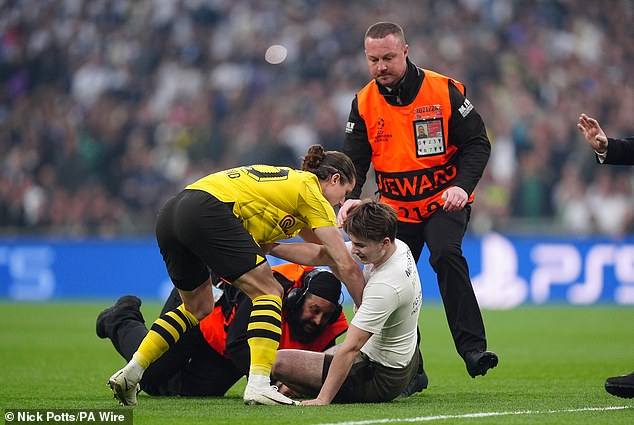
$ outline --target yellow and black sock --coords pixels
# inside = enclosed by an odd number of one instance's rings
[[[162,356],[170,347],[176,343],[185,332],[200,323],[193,314],[186,310],[184,304],[182,304],[175,309],[164,314],[155,321],[147,335],[142,341],[133,358],[145,369],[153,362]]]
[[[282,302],[280,297],[275,295],[265,295],[254,298],[252,301],[253,306],[248,326],[247,335],[251,358],[250,369],[249,373],[258,375],[269,376],[276,356],[281,334],[281,312]]]

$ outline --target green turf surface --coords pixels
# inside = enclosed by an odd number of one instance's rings
[[[338,405],[322,407],[266,406],[245,406],[240,396],[245,382],[240,382],[223,398],[214,399],[188,398],[156,398],[141,394],[133,415],[133,424],[256,424],[260,425],[344,423],[348,424],[413,423],[503,424],[634,424],[634,399],[625,400],[608,395],[603,388],[604,378],[634,371],[634,308],[605,306],[585,307],[552,306],[544,307],[524,307],[507,311],[484,311],[490,348],[500,356],[500,365],[484,377],[470,378],[453,346],[441,305],[424,306],[421,316],[422,346],[430,388],[412,397],[383,404]],[[109,409],[117,406],[105,382],[123,363],[108,341],[98,339],[95,334],[95,316],[111,302],[31,304],[8,303],[0,301],[0,406],[4,409]],[[147,320],[153,320],[159,312],[160,304],[144,303],[142,310]]]

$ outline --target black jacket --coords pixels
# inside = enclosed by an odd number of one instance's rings
[[[622,139],[608,138],[608,146],[607,155],[604,164],[619,165],[634,165],[634,137],[629,137]]]

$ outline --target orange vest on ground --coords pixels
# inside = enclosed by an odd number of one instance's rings
[[[398,213],[399,221],[416,223],[421,221],[443,206],[442,194],[446,188],[450,187],[457,174],[456,153],[458,148],[448,142],[448,124],[452,113],[448,85],[450,80],[464,94],[466,89],[460,82],[429,70],[423,70],[425,75],[420,89],[415,99],[410,105],[400,106],[390,105],[380,93],[374,80],[367,84],[357,95],[359,113],[366,125],[368,138],[372,151],[372,163],[375,169],[377,186],[383,202],[392,206]],[[473,202],[473,194],[470,194],[469,202]]]
[[[291,337],[291,332],[283,314],[282,315],[280,344],[278,349],[297,349],[320,352],[327,348],[329,343],[347,330],[348,326],[347,319],[342,311],[337,321],[326,326],[321,334],[313,341],[306,343],[299,342]],[[200,329],[208,344],[217,352],[226,357],[226,346],[227,330],[235,315],[236,307],[234,306],[233,310],[228,319],[225,318],[221,306],[214,306],[212,313],[200,322]],[[313,267],[303,266],[289,263],[273,266],[272,270],[281,274],[287,279],[295,283],[290,289],[302,287],[301,277],[307,272],[313,269]]]

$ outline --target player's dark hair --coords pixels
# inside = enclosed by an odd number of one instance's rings
[[[334,174],[339,173],[341,177],[341,183],[344,184],[355,181],[356,175],[355,167],[351,159],[344,153],[336,151],[325,151],[321,145],[316,144],[309,147],[307,154],[302,159],[302,170],[312,172],[321,180],[325,180],[329,178]]]
[[[389,22],[377,22],[369,27],[365,33],[364,40],[367,38],[378,39],[382,39],[391,34],[393,34],[402,40],[403,44],[406,44],[404,32],[401,26],[395,23]]]
[[[376,242],[381,242],[386,236],[393,242],[396,236],[397,230],[397,222],[398,216],[395,210],[389,205],[373,200],[368,199],[363,201],[358,205],[350,209],[347,217],[343,225],[344,230],[350,235],[358,238]]]

